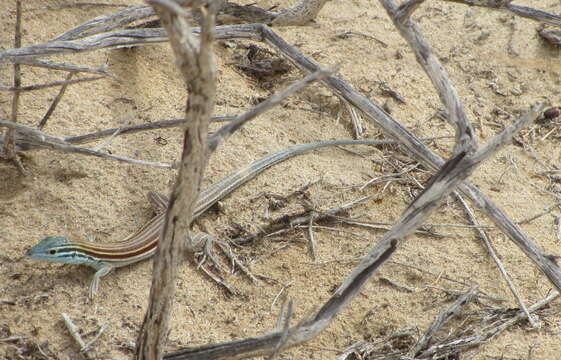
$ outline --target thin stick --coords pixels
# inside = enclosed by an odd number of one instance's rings
[[[236,119],[225,125],[211,136],[209,140],[209,148],[211,152],[215,151],[219,144],[230,136],[244,124],[264,112],[279,104],[279,103],[290,95],[300,90],[311,83],[330,75],[331,71],[321,69],[305,77],[305,78],[295,82],[281,91],[272,95],[262,102],[245,113],[237,117]]]
[[[280,352],[283,347],[289,339],[290,335],[289,327],[291,318],[293,317],[293,304],[291,300],[289,302],[285,301],[282,306],[277,319],[277,326],[275,327],[282,329],[282,333],[275,347],[268,357],[266,357],[266,360],[273,360]]]
[[[358,113],[356,109],[348,103],[349,102],[342,98],[340,98],[340,101],[344,104],[346,108],[349,113],[353,127],[353,130],[354,138],[357,139],[361,138],[364,133],[364,130],[362,124],[362,120]]]
[[[458,296],[463,294],[466,292],[462,291],[461,291],[443,288],[438,286],[430,285],[425,285],[424,288],[430,289],[434,289],[439,290],[447,294],[452,295]],[[478,290],[476,296],[476,297],[494,301],[497,302],[505,302],[508,300],[494,296],[488,295]]]
[[[70,80],[55,81],[43,84],[38,84],[26,86],[15,85],[15,83],[13,87],[0,86],[0,91],[8,91],[18,93],[21,91],[31,91],[43,89],[51,87],[55,87],[67,85],[84,82],[93,81],[105,78],[111,75],[107,74],[103,74],[101,75],[95,76]],[[13,66],[19,66],[19,63]]]
[[[93,133],[75,136],[67,136],[62,138],[67,142],[72,143],[85,143],[97,140],[97,139],[113,135],[119,128],[120,130],[119,135],[121,135],[157,129],[163,129],[181,126],[185,121],[185,119],[175,119],[171,120],[164,120],[118,128],[113,128],[99,131]],[[211,122],[221,122],[232,121],[238,117],[234,115],[219,115],[211,117]]]
[[[410,293],[415,293],[416,291],[415,289],[398,283],[395,281],[385,277],[379,277],[379,281],[380,280],[396,288],[397,290]]]
[[[418,353],[426,347],[432,338],[440,328],[449,321],[458,316],[462,309],[477,295],[477,287],[472,287],[469,291],[460,296],[450,307],[440,312],[437,318],[432,323],[422,337],[418,341],[414,347],[408,352],[408,357],[414,358]]]
[[[329,215],[329,217],[342,223],[343,223],[360,227],[370,228],[371,229],[389,231],[391,228],[392,224],[388,223],[384,225],[377,223],[361,221],[345,217],[333,215]],[[418,229],[415,230],[415,234],[440,238],[449,237],[446,235],[440,234],[430,231]]]
[[[62,98],[65,92],[68,87],[69,83],[64,83],[61,87],[58,94],[52,102],[49,108],[43,117],[40,121],[37,127],[41,131],[46,124],[48,120],[56,108],[58,104]],[[69,72],[65,80],[66,81],[70,81],[76,72],[72,71],[73,72]]]
[[[79,346],[80,347],[80,351],[82,351],[86,348],[86,344],[79,333],[79,331],[77,327],[73,322],[68,314],[63,312],[61,315],[66,326],[71,336],[74,340]]]
[[[82,353],[88,351],[93,344],[99,339],[104,332],[108,326],[110,324],[103,324],[97,331],[97,333],[93,339],[87,343],[85,345],[81,350]]]
[[[281,224],[271,224],[264,229],[262,229],[257,233],[244,238],[234,239],[233,242],[238,245],[249,243],[259,236],[264,235],[288,231],[287,227],[292,228],[295,226],[306,224],[310,222],[310,216],[300,216],[290,220],[288,224],[283,223]],[[342,205],[320,212],[315,218],[316,221],[321,220],[346,210],[363,203],[375,197],[373,196],[366,196]]]
[[[118,128],[111,136],[106,139],[96,147],[95,146],[94,151],[100,151],[109,145],[114,139],[121,131],[121,128]]]
[[[308,231],[308,249],[310,256],[315,263],[316,259],[316,253],[315,248],[316,250],[316,244],[314,235],[313,230],[313,226],[314,218],[313,214],[309,216]]]
[[[261,283],[251,272],[235,255],[232,251],[230,247],[226,245],[219,241],[216,242],[222,251],[225,256],[231,261],[232,267],[232,272],[234,272],[236,267],[240,269],[240,271],[244,274],[256,285],[260,285]]]
[[[225,288],[228,292],[229,294],[234,295],[238,294],[239,292],[231,285],[225,280],[219,277],[210,271],[202,264],[197,268],[203,271],[206,275],[216,283],[221,286]]]
[[[23,166],[19,160],[15,147],[15,130],[11,129],[8,129],[5,136],[5,140],[3,152],[7,159],[13,160],[21,173],[25,173]],[[16,17],[14,41],[14,47],[17,49],[21,47],[21,0],[16,0]],[[20,91],[14,91],[12,99],[11,115],[10,118],[11,122],[16,123],[19,103]],[[15,88],[19,88],[21,85],[21,81],[20,64],[13,64],[13,83]]]
[[[519,305],[522,310],[526,313],[528,320],[532,327],[536,328],[537,325],[533,318],[528,311],[524,302],[513,283],[504,266],[496,254],[492,246],[491,245],[486,233],[480,228],[475,228],[480,238],[483,242],[487,251],[496,264],[502,276],[505,280],[511,292],[515,298]],[[462,196],[456,192],[454,194],[458,200],[459,200],[468,216],[472,224],[478,226],[479,223],[472,210],[469,206],[464,200]]]
[[[271,304],[271,306],[270,308],[272,312],[274,306],[280,298],[285,299],[286,297],[286,290],[291,286],[294,284],[294,280],[291,280],[291,281],[283,285],[281,289],[274,298]]]
[[[339,216],[331,215],[333,219],[344,221],[350,223],[356,222],[355,223],[360,226],[380,226],[379,229],[388,229],[385,227],[393,225],[392,223],[386,222],[382,222],[368,221],[358,220],[355,218],[351,218]],[[423,225],[424,228],[435,227],[453,228],[468,229],[472,229],[476,228],[483,229],[491,229],[495,228],[494,226],[482,225],[474,225],[452,224],[427,223]],[[376,229],[376,227],[372,227]]]
[[[132,159],[127,157],[105,153],[81,147],[66,143],[63,138],[48,135],[38,130],[22,125],[7,121],[0,120],[0,127],[2,125],[15,130],[26,135],[27,137],[26,141],[30,142],[35,145],[41,146],[68,152],[73,152],[104,158],[127,162],[139,165],[160,167],[165,168],[175,168],[175,165],[166,163],[154,162]]]
[[[75,65],[63,63],[54,62],[46,60],[30,58],[20,58],[15,61],[19,64],[27,65],[29,66],[45,68],[53,70],[59,70],[71,72],[82,72],[96,74],[102,74],[112,76],[111,74],[107,72],[106,65],[99,68],[95,68],[84,66]]]

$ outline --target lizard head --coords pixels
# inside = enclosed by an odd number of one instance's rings
[[[71,251],[70,246],[70,242],[64,237],[47,237],[42,240],[36,245],[26,251],[25,255],[33,259],[40,260],[44,260],[54,262],[67,262],[63,260],[66,258],[65,254],[67,254]]]

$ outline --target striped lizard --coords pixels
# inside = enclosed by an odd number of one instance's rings
[[[89,297],[93,298],[96,292],[101,278],[109,273],[115,268],[125,266],[151,257],[155,252],[165,221],[167,202],[167,196],[151,192],[151,199],[160,209],[159,213],[136,232],[119,242],[103,244],[77,240],[71,241],[64,237],[46,237],[36,245],[26,251],[25,255],[33,259],[69,264],[81,264],[89,266],[96,270],[89,288]],[[376,145],[392,143],[392,141],[376,140],[332,140],[298,145],[268,155],[256,161],[228,176],[201,192],[193,216],[194,220],[214,204],[232,192],[244,183],[250,180],[266,169],[278,163],[295,156],[312,150],[330,146],[359,144]]]

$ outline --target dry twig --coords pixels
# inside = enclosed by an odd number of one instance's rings
[[[61,315],[66,326],[68,330],[72,337],[79,346],[81,352],[86,348],[86,344],[79,333],[79,331],[77,327],[73,322],[69,315],[66,313],[61,313]]]
[[[139,165],[160,167],[165,168],[174,168],[176,165],[165,163],[155,162],[151,162],[133,159],[122,156],[105,153],[98,151],[69,144],[62,138],[48,135],[38,130],[12,122],[0,120],[0,126],[4,126],[16,130],[20,134],[25,134],[25,143],[28,144],[50,148],[68,152],[74,152],[92,156],[111,159],[135,164]]]
[[[12,160],[17,166],[21,173],[25,173],[25,171],[16,152],[15,139],[15,130],[9,128],[6,133],[4,145],[0,152],[0,156],[2,156],[9,160]],[[19,64],[13,64],[13,81],[14,87],[19,90],[14,91],[12,98],[11,114],[10,121],[16,124],[19,103],[20,93],[19,89],[21,85],[21,73]],[[14,46],[16,49],[21,47],[21,0],[16,0],[16,20],[15,27]]]
[[[15,85],[12,87],[0,86],[0,91],[8,91],[16,93],[23,91],[30,91],[43,89],[51,87],[66,86],[72,84],[85,82],[98,80],[104,78],[110,75],[106,74],[84,78],[69,80],[55,81],[43,84],[38,84],[26,86]],[[19,66],[19,64],[15,64],[14,66]]]
[[[37,127],[41,131],[46,124],[48,120],[56,108],[63,96],[70,83],[69,82],[65,82],[61,87],[58,94],[52,102],[47,111],[38,124]],[[75,72],[71,71],[72,72],[69,72],[65,80],[68,81],[74,76]]]
[[[495,252],[486,234],[481,228],[477,227],[475,229],[479,235],[480,238],[483,242],[487,251],[497,266],[501,275],[505,280],[510,290],[517,301],[520,307],[524,312],[527,316],[529,322],[533,327],[537,327],[536,323],[528,311],[524,302],[513,283],[504,266]],[[464,200],[462,196],[456,193],[455,195],[462,205],[469,218],[471,223],[476,226],[479,226],[479,223],[472,210],[469,206]]]
[[[429,327],[423,336],[417,341],[416,345],[412,348],[408,354],[412,359],[421,351],[426,348],[429,343],[438,330],[442,328],[446,323],[455,317],[457,317],[462,309],[477,295],[477,287],[473,287],[461,296],[448,308],[440,312],[438,316]]]

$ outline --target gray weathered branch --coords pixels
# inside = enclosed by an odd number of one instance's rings
[[[166,29],[175,55],[176,65],[182,74],[189,92],[186,109],[184,130],[184,142],[180,168],[171,194],[164,228],[155,254],[149,303],[137,341],[136,358],[140,360],[157,360],[162,358],[168,334],[169,323],[175,292],[175,282],[178,261],[185,239],[189,239],[189,232],[209,152],[207,142],[209,123],[215,100],[215,65],[213,57],[213,50],[216,4],[213,0],[196,2],[201,14],[201,34],[199,40],[194,37],[186,20],[176,11],[177,3],[167,0],[149,0]],[[191,246],[188,241],[188,251]]]

